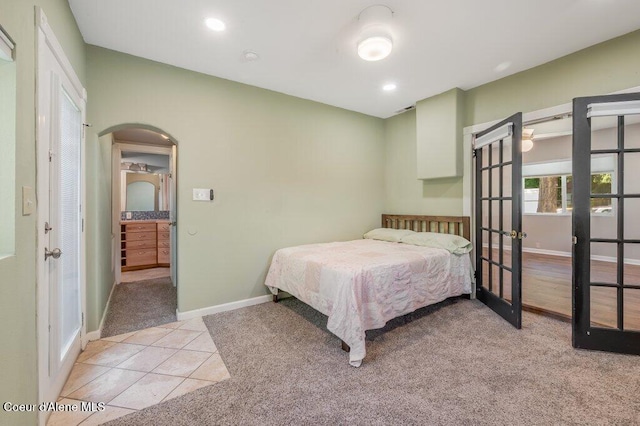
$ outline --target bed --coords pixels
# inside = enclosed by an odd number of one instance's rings
[[[454,254],[444,249],[373,239],[362,239],[353,241],[312,244],[281,249],[275,253],[265,282],[277,303],[280,290],[286,292],[328,316],[327,329],[342,340],[343,349],[349,350],[349,364],[359,368],[366,354],[365,331],[383,327],[387,321],[452,297],[474,293],[473,270],[469,254]],[[418,216],[412,215],[382,215],[382,232],[392,229],[418,232],[421,237],[435,233],[457,235],[470,240],[470,217]]]

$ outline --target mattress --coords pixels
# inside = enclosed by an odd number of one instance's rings
[[[279,249],[274,256],[265,283],[274,295],[281,289],[328,316],[327,329],[350,346],[349,361],[351,365],[359,367],[366,354],[364,331],[383,327],[389,320],[454,296],[472,293],[473,271],[469,255],[454,255],[443,249],[366,239],[352,241],[315,244]]]

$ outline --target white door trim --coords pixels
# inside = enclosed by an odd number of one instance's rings
[[[166,146],[148,145],[113,139],[112,147],[112,236],[114,243],[112,257],[115,261],[115,280],[116,284],[121,284],[121,241],[120,222],[122,199],[121,201],[122,188],[120,169],[121,171],[122,152],[136,152],[152,154],[162,154],[171,156],[173,150],[172,146]]]
[[[49,346],[48,317],[48,290],[44,285],[45,264],[42,260],[44,256],[44,223],[48,218],[44,217],[44,209],[37,205],[37,270],[36,277],[37,299],[37,323],[38,371],[38,401],[43,403],[48,381]],[[39,93],[41,58],[44,52],[51,52],[58,62],[76,97],[80,100],[80,107],[82,111],[82,121],[85,122],[87,94],[51,28],[44,13],[40,7],[35,8],[37,26],[36,31],[36,93]],[[44,199],[43,191],[49,191],[49,181],[48,166],[49,147],[41,145],[48,141],[44,137],[50,124],[42,114],[43,107],[40,103],[40,96],[36,95],[37,118],[36,129],[36,153],[37,197],[39,201]],[[84,225],[80,245],[80,293],[81,307],[83,319],[86,311],[86,245]],[[81,144],[81,203],[82,207],[81,218],[83,225],[86,217],[86,176],[85,171],[86,155],[84,131],[83,130]],[[86,321],[83,321],[80,332],[81,342],[86,334]],[[44,424],[48,413],[42,411],[39,415],[39,423]]]
[[[38,24],[38,29],[42,31],[45,36],[45,40],[48,45],[62,67],[67,77],[75,89],[78,95],[86,101],[87,97],[87,93],[66,55],[62,47],[50,26],[42,8],[36,6],[36,20]]]
[[[121,199],[121,150],[119,144],[113,143],[113,136],[111,136],[112,142],[112,205],[111,225],[112,229],[112,254],[114,274],[114,280],[116,285],[121,283],[121,238],[120,221]],[[105,307],[105,316],[109,306],[109,301]]]

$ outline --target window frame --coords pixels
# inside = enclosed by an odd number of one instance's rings
[[[536,216],[561,217],[571,216],[572,212],[568,210],[568,202],[567,177],[572,176],[570,172],[572,165],[572,159],[557,160],[523,164],[522,183],[523,192],[522,201],[522,216]],[[544,177],[561,177],[561,205],[562,211],[558,213],[553,213],[525,212],[525,199],[524,195],[525,183],[525,179],[538,178]],[[611,173],[611,186],[612,190],[617,187],[617,162],[614,155],[609,155],[605,157],[599,157],[603,160],[592,163],[591,175]],[[604,217],[613,217],[616,213],[617,205],[612,198],[611,211],[598,213],[591,211],[591,216]],[[529,173],[527,169],[536,170],[544,170],[545,173]]]

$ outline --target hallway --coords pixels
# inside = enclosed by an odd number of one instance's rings
[[[177,321],[176,313],[177,305],[177,292],[171,281],[169,274],[169,268],[154,268],[136,271],[122,273],[122,283],[116,286],[112,294],[101,336],[105,337],[118,335],[170,323]]]

